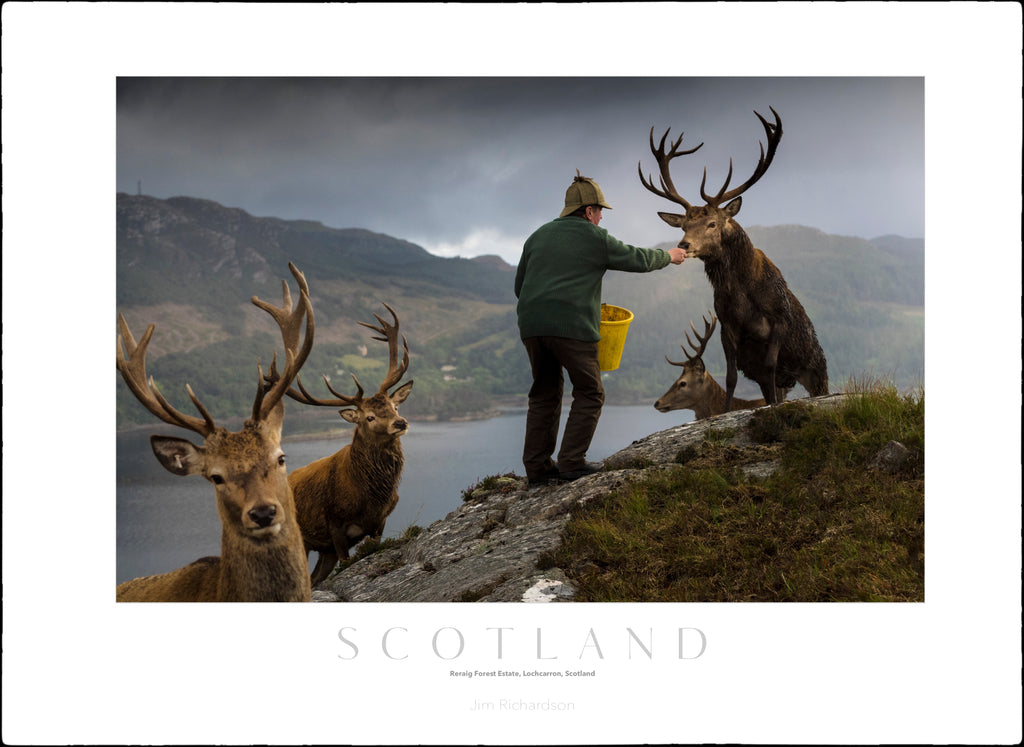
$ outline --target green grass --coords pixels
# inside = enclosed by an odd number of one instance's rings
[[[836,408],[810,407],[799,401],[757,411],[746,429],[751,446],[725,445],[722,431],[709,433],[711,439],[679,456],[680,464],[577,508],[566,528],[563,545],[552,560],[579,586],[579,601],[724,601],[923,601],[924,474],[924,394],[902,395],[889,385],[867,384]],[[735,465],[742,449],[778,458],[782,467],[768,478],[747,477]],[[909,448],[910,456],[894,474],[870,468],[875,455],[892,439]]]
[[[468,501],[481,494],[495,491],[496,490],[503,493],[511,493],[516,487],[518,479],[514,473],[507,473],[503,475],[492,475],[481,479],[464,489],[461,494],[463,501]]]
[[[354,548],[349,557],[340,560],[331,575],[343,571],[354,563],[376,553],[401,547],[417,537],[424,529],[417,525],[409,525],[400,537],[385,538],[380,540],[368,537],[363,540]],[[394,568],[386,568],[384,572],[394,570]],[[394,567],[400,567],[399,563]]]
[[[376,369],[386,369],[387,361],[354,354],[347,354],[342,357],[341,362],[342,366],[359,374],[368,371]]]

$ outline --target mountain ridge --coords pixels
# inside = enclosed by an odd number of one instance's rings
[[[524,397],[529,387],[529,369],[519,341],[512,280],[514,267],[493,255],[470,258],[439,258],[412,242],[361,228],[332,229],[317,221],[253,216],[243,210],[196,197],[158,198],[117,193],[116,303],[137,335],[151,322],[157,327],[150,350],[150,369],[172,401],[191,408],[182,391],[188,381],[203,399],[206,391],[228,414],[244,414],[252,397],[251,367],[256,358],[267,360],[280,344],[274,325],[249,302],[254,295],[278,304],[289,261],[294,262],[309,280],[317,322],[317,343],[304,372],[307,383],[323,375],[349,382],[348,372],[386,359],[386,352],[358,322],[369,321],[388,303],[396,309],[409,341],[416,389],[402,412],[445,417],[486,410],[493,397]],[[775,261],[813,319],[828,357],[833,391],[852,375],[898,371],[907,384],[923,379],[923,240],[879,236],[878,243],[855,237],[837,237],[814,228],[791,226],[748,227],[752,240]],[[686,329],[712,306],[710,288],[699,260],[648,274],[608,272],[604,282],[604,300],[635,312],[620,369],[604,376],[609,403],[654,401],[677,375],[663,357],[677,357]],[[147,421],[147,415],[118,380],[118,423],[121,428]],[[714,376],[725,375],[720,346],[709,346],[705,361]],[[742,379],[736,395],[748,397],[753,385]]]

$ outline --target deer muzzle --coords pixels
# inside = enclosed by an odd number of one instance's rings
[[[670,412],[673,408],[665,403],[660,399],[654,403],[654,408],[660,412]]]
[[[278,509],[276,505],[270,504],[261,504],[245,512],[246,528],[255,536],[261,536],[277,534],[281,528],[281,522],[277,521]]]
[[[684,237],[684,238],[680,240],[677,246],[685,251],[688,259],[693,258],[700,258],[703,253],[701,250],[700,243],[695,244]]]

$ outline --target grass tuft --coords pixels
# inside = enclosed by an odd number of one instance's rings
[[[398,537],[387,538],[380,540],[371,537],[367,537],[356,546],[349,557],[341,559],[336,567],[336,572],[343,570],[356,562],[376,553],[401,547],[417,537],[424,530],[421,526],[411,525]]]
[[[494,475],[488,476],[462,490],[462,497],[463,501],[468,501],[491,492],[497,491],[505,494],[513,492],[517,487],[519,479],[514,473],[510,472],[503,475]]]
[[[796,401],[756,412],[747,431],[755,444],[770,442],[781,457],[781,467],[768,478],[748,477],[733,467],[736,448],[715,432],[677,459],[680,464],[577,507],[565,529],[563,543],[552,559],[579,586],[579,601],[679,602],[744,601],[923,601],[924,494],[924,393],[901,395],[890,386],[875,384],[834,407],[811,407]],[[872,469],[875,456],[890,440],[904,444],[910,455],[897,470]]]

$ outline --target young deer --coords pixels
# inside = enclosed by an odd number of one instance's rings
[[[307,405],[349,408],[339,410],[340,417],[356,426],[351,442],[336,453],[294,470],[289,477],[294,494],[306,552],[317,551],[319,555],[311,577],[311,585],[316,586],[330,574],[339,559],[348,557],[349,550],[365,537],[379,538],[383,532],[386,519],[394,509],[399,499],[397,488],[405,462],[400,439],[408,430],[408,422],[398,414],[397,408],[408,396],[413,385],[411,380],[389,395],[388,389],[400,381],[409,366],[408,346],[403,334],[404,357],[398,362],[398,341],[399,319],[391,307],[384,304],[395,320],[393,326],[374,314],[381,327],[359,322],[382,336],[372,338],[389,344],[389,369],[376,394],[367,399],[357,378],[352,375],[358,391],[355,396],[345,396],[334,390],[325,376],[323,381],[336,399],[318,399],[309,394],[297,377],[298,391],[290,387],[286,393],[295,400]],[[270,381],[277,376],[272,369]]]
[[[682,372],[665,394],[653,406],[660,412],[688,409],[693,410],[697,420],[720,414],[726,412],[726,392],[706,370],[702,356],[717,324],[717,318],[711,313],[711,322],[702,316],[705,323],[705,332],[703,336],[699,334],[691,321],[690,325],[700,344],[694,344],[687,331],[685,334],[687,342],[695,351],[694,355],[689,355],[683,347],[686,362],[675,362],[665,358],[672,365],[682,367]],[[765,399],[747,400],[733,397],[728,410],[732,411],[755,408],[766,404]]]
[[[705,192],[707,173],[706,167],[699,191],[706,205],[693,206],[676,191],[669,172],[671,158],[695,152],[703,143],[690,150],[680,152],[681,134],[666,155],[665,146],[668,130],[662,137],[659,147],[655,149],[652,126],[649,145],[659,165],[661,189],[656,188],[650,178],[645,179],[638,163],[641,182],[649,191],[685,207],[685,215],[659,212],[659,216],[670,225],[684,229],[684,235],[679,244],[689,256],[701,259],[714,293],[714,309],[722,323],[721,339],[726,361],[726,408],[730,406],[737,379],[737,369],[759,385],[766,402],[773,404],[781,401],[781,391],[790,389],[799,381],[813,397],[828,393],[827,363],[813,326],[800,302],[788,287],[781,273],[762,251],[754,247],[743,229],[734,219],[743,203],[740,195],[759,180],[770,166],[782,135],[781,120],[773,108],[774,125],[755,111],[768,136],[767,156],[762,144],[760,158],[752,176],[740,186],[726,192],[732,176],[732,161],[723,187],[713,197]]]
[[[294,265],[288,264],[300,287],[301,296],[294,311],[287,282],[283,282],[284,306],[279,309],[253,296],[252,302],[272,315],[280,328],[286,351],[286,366],[274,387],[266,387],[257,363],[259,377],[252,415],[238,433],[216,426],[211,416],[187,384],[185,388],[202,418],[182,414],[166,401],[145,371],[145,354],[156,325],[150,324],[138,345],[120,313],[116,365],[129,389],[148,410],[166,423],[191,430],[205,438],[201,448],[182,438],[154,436],[150,440],[157,459],[171,473],[182,476],[199,474],[214,484],[222,530],[220,557],[205,557],[173,572],[130,580],[116,586],[117,602],[202,602],[311,601],[307,556],[303,548],[293,495],[287,479],[284,453],[280,446],[283,415],[283,395],[311,350],[314,333],[313,312],[305,279]],[[300,347],[303,315],[306,319],[305,339]]]

